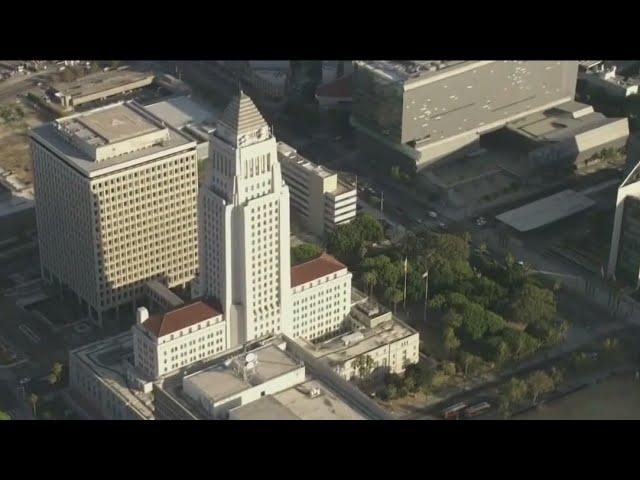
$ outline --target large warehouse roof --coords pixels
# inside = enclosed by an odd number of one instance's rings
[[[521,232],[525,232],[539,228],[580,212],[594,205],[594,201],[582,194],[573,190],[565,190],[555,194],[503,213],[495,217],[500,221]]]

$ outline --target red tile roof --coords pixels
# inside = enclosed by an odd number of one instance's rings
[[[316,90],[316,97],[325,97],[351,99],[352,93],[353,74],[348,74],[325,84],[318,86]]]
[[[323,253],[320,257],[292,267],[291,272],[291,284],[292,288],[312,281],[325,276],[347,268],[346,266],[329,254]]]
[[[150,332],[158,338],[162,337],[193,325],[205,320],[221,315],[220,309],[217,308],[216,303],[211,299],[200,299],[188,304],[180,306],[162,314],[151,315],[142,325]]]

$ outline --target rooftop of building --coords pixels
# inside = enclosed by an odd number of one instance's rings
[[[129,384],[128,372],[133,368],[133,337],[131,332],[127,331],[113,337],[83,346],[70,352],[70,355],[74,357],[95,374],[96,378],[119,397],[143,418],[148,419],[154,419],[151,396],[143,393]]]
[[[325,193],[330,196],[335,197],[351,192],[356,192],[356,185],[351,183],[344,177],[339,175],[338,178],[336,189],[332,191]]]
[[[187,382],[208,397],[215,401],[221,400],[257,385],[261,384],[295,370],[304,367],[303,363],[284,350],[273,344],[266,345],[228,359],[224,362],[213,365],[183,378],[183,384]],[[246,377],[241,373],[242,366],[249,355],[253,357],[254,367],[246,370]]]
[[[239,420],[364,420],[363,416],[354,410],[343,400],[334,393],[327,385],[320,381],[311,379],[306,382],[273,395],[266,396],[246,405],[237,408],[232,411],[233,416]],[[313,396],[308,393],[313,389],[318,389],[321,393],[317,396]]]
[[[157,338],[159,338],[207,320],[221,316],[221,312],[216,302],[211,299],[197,299],[185,305],[181,305],[166,312],[160,314],[152,315],[141,325]]]
[[[181,129],[187,125],[194,124],[202,124],[214,126],[219,114],[197,102],[188,96],[179,96],[145,106],[145,109],[149,111],[161,120],[178,129]]]
[[[61,82],[53,85],[53,89],[66,96],[77,97],[81,97],[119,87],[124,87],[129,84],[149,78],[152,80],[154,76],[153,73],[130,70],[113,70],[115,71],[100,72],[88,75],[72,82]]]
[[[620,120],[619,118],[611,118],[594,111],[592,106],[571,101],[542,112],[538,112],[508,123],[505,127],[535,141],[554,141],[571,138],[577,135]]]
[[[307,344],[307,350],[317,358],[324,358],[332,365],[337,365],[383,346],[413,335],[418,333],[393,315],[389,320],[383,322],[372,328],[363,328],[348,332],[325,341],[314,344],[300,340],[299,341]],[[346,338],[350,341],[345,342]]]
[[[182,134],[177,129],[164,125],[135,102],[120,102],[85,112],[61,118],[55,121],[38,126],[31,130],[30,135],[35,139],[44,144],[82,174],[89,177],[135,165],[142,159],[157,155],[167,151],[178,151],[192,147],[195,148],[195,143]],[[115,150],[117,145],[120,154],[110,157],[106,155],[104,159],[97,160],[97,151]],[[131,140],[130,148],[124,144]]]
[[[327,178],[337,173],[321,165],[312,162],[305,157],[298,153],[296,149],[284,142],[280,141],[277,144],[278,153],[281,161],[283,160],[287,160],[310,173],[318,176],[322,178]]]
[[[292,288],[305,284],[347,268],[346,266],[340,262],[334,257],[326,253],[324,253],[316,258],[295,266],[291,268],[291,284]]]
[[[588,197],[578,192],[568,189],[508,211],[496,216],[496,219],[521,232],[525,232],[539,228],[580,212],[595,205],[595,202]]]
[[[386,79],[393,82],[410,83],[432,77],[436,77],[445,71],[449,73],[462,67],[471,65],[479,61],[451,60],[370,60],[368,61],[356,61],[358,65],[369,69]]]
[[[272,395],[267,395],[255,401],[236,408],[230,411],[230,415],[232,415],[234,420],[300,420],[301,418],[280,402]]]
[[[174,293],[166,286],[156,280],[151,280],[145,284],[146,288],[153,293],[163,300],[168,304],[177,307],[183,305],[184,301],[180,297]]]

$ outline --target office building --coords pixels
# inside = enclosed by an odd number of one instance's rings
[[[278,155],[284,180],[289,188],[292,213],[299,217],[309,231],[320,237],[333,230],[336,225],[347,223],[355,219],[357,211],[357,189],[355,185],[349,182],[338,174],[320,165],[314,164],[299,154],[295,149],[283,142],[278,142]]]
[[[290,280],[289,190],[282,180],[275,137],[261,114],[248,96],[240,92],[225,109],[211,138],[209,174],[202,187],[200,215],[200,248],[199,295],[210,296],[220,300],[227,327],[226,344],[230,347],[258,338],[280,333],[291,334]]]
[[[114,104],[87,112],[66,117],[33,129],[31,135],[40,259],[43,278],[69,288],[86,304],[90,319],[102,326],[104,312],[136,301],[142,295],[146,281],[156,279],[168,287],[186,287],[195,276],[198,263],[197,236],[197,163],[196,143],[160,121],[134,102]]]
[[[532,113],[545,110],[574,98],[578,66],[575,61],[355,61],[353,104],[351,121],[361,134],[363,145],[370,145],[374,153],[384,146],[414,168],[421,169],[441,159],[456,158],[477,147],[480,135],[503,126],[508,122]]]
[[[323,253],[320,257],[295,266],[291,270],[292,332],[294,338],[302,338],[311,341],[334,336],[348,327],[348,317],[351,306],[351,287],[352,275],[345,266],[333,257]]]
[[[615,215],[608,266],[607,271],[608,276],[616,279],[635,289],[639,286],[640,276],[640,164],[637,164],[618,189]]]

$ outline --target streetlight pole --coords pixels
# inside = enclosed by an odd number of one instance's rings
[[[427,312],[428,292],[428,282],[429,270],[427,270],[423,275],[424,280],[425,278],[425,291],[424,312],[424,322],[426,325],[427,317]]]
[[[380,211],[383,212],[384,198],[384,193],[385,192],[381,191],[381,196],[380,207]]]

